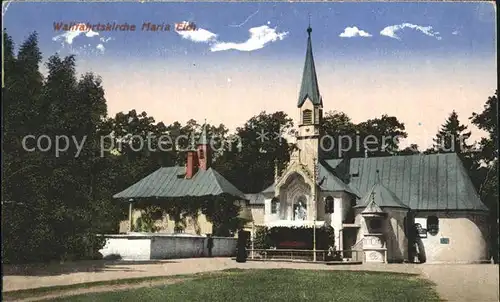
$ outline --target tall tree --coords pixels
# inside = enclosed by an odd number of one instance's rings
[[[478,192],[483,200],[490,210],[489,224],[490,226],[490,234],[491,252],[496,263],[498,263],[499,253],[498,230],[499,232],[498,219],[499,203],[498,170],[498,94],[497,90],[494,95],[489,97],[484,106],[483,112],[479,113],[473,113],[470,118],[472,123],[480,129],[486,131],[488,136],[481,139],[479,143],[480,147],[480,151],[477,157],[478,165],[482,165],[480,169],[474,171],[474,178],[479,180]]]
[[[345,113],[335,112],[329,112],[325,115],[322,127],[322,132],[330,139],[323,139],[322,147],[327,151],[324,155],[328,158],[341,158],[347,156],[351,157],[378,156],[388,156],[396,154],[399,148],[400,139],[407,137],[404,124],[400,122],[396,117],[385,115],[355,125]]]
[[[467,170],[471,170],[478,167],[475,167],[473,146],[467,142],[471,135],[471,131],[467,131],[468,127],[460,122],[458,115],[454,110],[452,112],[444,123],[434,139],[434,145],[425,151],[426,154],[439,153],[455,153],[459,156]]]
[[[291,129],[293,125],[292,119],[287,116],[284,112],[280,112],[270,113],[262,112],[258,115],[253,117],[246,122],[244,126],[240,127],[236,130],[236,135],[227,137],[227,148],[214,164],[217,170],[221,172],[227,179],[244,192],[258,192],[270,185],[274,182],[274,177],[275,163],[282,169],[289,160],[289,152],[291,148],[285,136],[286,129]]]

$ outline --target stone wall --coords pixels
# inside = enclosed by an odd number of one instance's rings
[[[131,260],[135,261],[140,260],[167,259],[204,257],[208,255],[208,251],[206,248],[208,238],[203,236],[162,235],[160,234],[136,233],[132,233],[125,235],[103,235],[106,239],[106,244],[100,251],[104,258],[108,257],[119,256],[124,260]],[[212,253],[212,257],[229,257],[235,255],[237,242],[237,238],[219,237],[214,237]]]

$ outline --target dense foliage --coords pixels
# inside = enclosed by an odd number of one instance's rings
[[[277,227],[269,228],[262,226],[258,226],[255,231],[254,244],[254,249],[284,248],[285,249],[312,249],[314,240],[314,231],[313,227]],[[316,228],[316,249],[321,250],[328,250],[330,246],[334,246],[335,237],[333,228],[329,227]]]
[[[187,154],[178,145],[169,150],[137,148],[139,137],[146,141],[152,136],[151,146],[159,145],[154,139],[166,134],[173,140],[181,135],[200,135],[201,125],[193,119],[183,125],[177,121],[158,122],[146,113],[132,109],[127,113],[118,113],[113,117],[108,115],[104,88],[100,78],[92,73],[77,75],[75,56],[61,57],[56,54],[46,59],[47,75],[41,75],[42,55],[39,48],[36,33],[29,36],[16,52],[12,38],[4,32],[4,52],[5,86],[2,90],[3,111],[2,176],[2,227],[3,243],[2,256],[5,263],[91,258],[103,243],[97,234],[117,232],[119,221],[127,218],[128,207],[113,199],[112,195],[124,189],[162,166],[183,165]],[[208,125],[209,135],[218,139],[225,146],[214,151],[214,168],[242,191],[249,193],[258,192],[273,183],[275,163],[283,170],[293,146],[285,139],[259,140],[259,132],[278,133],[293,126],[292,120],[283,112],[268,113],[261,112],[231,134],[224,125]],[[465,162],[480,195],[491,210],[492,238],[496,238],[498,213],[498,151],[497,94],[486,101],[484,112],[472,114],[471,123],[489,134],[479,142],[480,152],[468,146],[459,154]],[[205,214],[214,224],[214,235],[227,235],[242,227],[244,221],[238,218],[239,207],[225,197],[209,200],[169,201],[162,204],[162,210],[172,216],[180,225],[187,215]],[[337,137],[344,135],[365,137],[369,135],[406,137],[405,126],[395,117],[386,115],[357,124],[353,123],[346,114],[339,112],[326,113],[322,132]],[[415,145],[401,151],[398,140],[389,142],[377,151],[369,151],[364,145],[350,150],[347,154],[339,154],[338,146],[327,157],[352,156],[385,156],[420,153]],[[70,138],[67,150],[58,153],[54,144],[47,146],[47,140],[41,145],[46,151],[29,152],[26,148],[35,148],[36,139],[43,135],[63,143],[65,136]],[[466,132],[453,113],[443,127],[443,131]],[[148,214],[136,224],[137,230],[154,230],[154,225]],[[29,135],[33,135],[32,140],[22,141]],[[434,149],[428,152],[452,152]],[[261,246],[270,246],[266,238]]]

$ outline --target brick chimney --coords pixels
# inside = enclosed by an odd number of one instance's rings
[[[198,160],[197,151],[193,150],[189,150],[187,153],[186,173],[185,177],[186,179],[190,179],[195,175],[198,170],[199,165]]]

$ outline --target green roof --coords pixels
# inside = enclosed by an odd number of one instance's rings
[[[261,192],[262,193],[264,194],[269,193],[274,193],[275,191],[275,185],[274,183],[268,187]]]
[[[409,208],[417,211],[430,210],[461,210],[490,211],[481,201],[467,172],[458,156],[452,152],[448,154],[416,155],[325,160],[320,165],[318,184],[322,191],[342,191],[350,193],[358,197],[357,205],[361,207],[366,206],[368,196],[375,192],[376,201],[379,206]],[[272,193],[275,189],[274,184],[266,189],[261,193]],[[378,169],[380,180],[376,178]]]
[[[378,205],[374,200],[370,200],[372,201],[369,201],[365,209],[361,212],[364,213],[368,214],[375,213],[384,213],[384,212]]]
[[[312,29],[310,27],[307,29],[308,37],[306,55],[305,63],[302,77],[302,81],[298,101],[298,107],[301,107],[308,98],[315,105],[322,105],[322,100],[320,95],[316,71],[314,61],[312,49],[311,34]]]
[[[157,170],[139,181],[123,191],[114,195],[113,198],[124,198],[128,199],[139,198],[177,198],[190,196],[195,197],[224,195],[223,194],[246,200],[245,195],[215,170],[211,168],[204,170],[200,170],[190,179],[184,179],[186,167],[174,166],[176,167],[164,167]]]
[[[362,158],[327,160],[325,162],[337,172],[337,176],[348,184],[350,188],[359,192],[358,196],[367,196],[376,184],[377,170],[380,170],[380,183],[404,204],[414,210],[469,210],[488,211],[487,207],[482,203],[459,157],[454,153],[447,154],[417,155]]]
[[[374,203],[380,207],[385,207],[402,208],[409,209],[407,205],[403,204],[401,201],[393,192],[383,185],[377,182],[368,193],[362,198],[360,203],[355,207],[369,207],[369,205]]]
[[[260,193],[256,193],[252,194],[245,194],[246,198],[249,202],[250,205],[264,205],[265,203],[265,198],[264,194]]]
[[[341,180],[336,175],[335,171],[329,166],[324,164],[318,165],[319,169],[319,173],[318,182],[319,186],[322,191],[327,191],[331,192],[338,191],[343,191],[358,196],[359,193]]]

